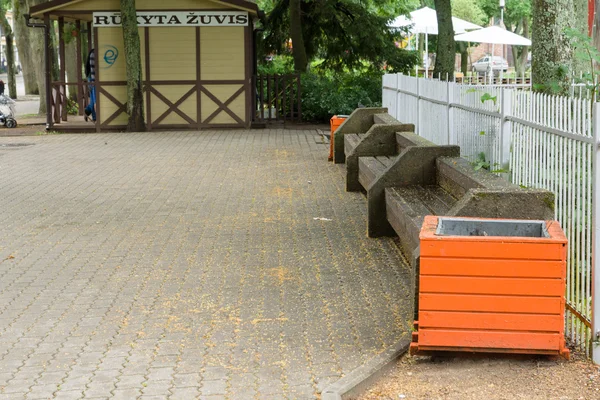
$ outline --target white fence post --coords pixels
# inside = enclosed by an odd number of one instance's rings
[[[508,171],[510,164],[512,135],[511,128],[511,122],[508,118],[512,112],[512,106],[513,90],[502,88],[501,93],[501,121],[500,138],[501,142],[500,153],[500,168],[504,170]]]
[[[600,295],[600,199],[600,153],[599,149],[600,141],[600,103],[594,103],[593,122],[594,145],[593,150],[594,157],[593,170],[593,216],[592,220],[593,232],[592,263],[592,356],[593,363],[600,364],[600,302],[598,298]]]
[[[449,145],[456,144],[454,134],[455,136],[454,127],[454,114],[452,106],[453,95],[455,87],[455,83],[447,81],[447,105],[446,103],[448,120],[447,121],[448,126],[447,127],[447,144]]]
[[[395,102],[394,100],[395,108],[393,116],[395,119],[400,120],[400,105],[398,89],[399,90],[400,73],[396,73],[395,75],[394,96]]]
[[[417,76],[416,81],[417,79],[416,104],[416,108],[417,116],[415,126],[415,134],[420,135],[419,131],[420,119],[420,93],[419,84],[420,80]]]

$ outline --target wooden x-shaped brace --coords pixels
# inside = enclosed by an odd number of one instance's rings
[[[179,115],[190,124],[196,124],[196,122],[178,108],[186,99],[196,92],[196,87],[193,87],[180,98],[177,102],[173,103],[152,86],[150,89],[151,93],[153,93],[162,101],[167,104],[168,108],[162,115],[152,122],[153,125],[158,124],[166,118],[171,112],[175,112]]]
[[[106,98],[112,102],[117,106],[117,110],[108,118],[102,123],[102,126],[106,126],[110,124],[114,120],[122,113],[127,113],[126,104],[122,103],[118,100],[112,95],[103,88],[105,87],[100,87],[98,91],[100,93],[107,97]]]
[[[223,102],[207,90],[204,86],[200,86],[200,90],[208,96],[211,100],[217,104],[218,108],[208,117],[202,123],[208,123],[218,115],[221,111],[225,111],[228,114],[237,122],[244,125],[244,121],[241,118],[228,108],[229,104],[231,104],[240,94],[244,92],[245,88],[244,85],[236,91],[227,101]]]

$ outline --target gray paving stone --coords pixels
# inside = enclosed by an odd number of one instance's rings
[[[366,203],[361,194],[344,192],[344,167],[326,162],[328,148],[314,141],[314,130],[280,130],[169,132],[130,134],[54,135],[23,138],[0,138],[1,144],[27,141],[35,145],[0,153],[0,343],[0,399],[52,395],[53,388],[59,398],[111,398],[115,399],[176,398],[315,398],[319,390],[395,343],[407,329],[409,318],[407,289],[409,273],[392,239],[365,238]]]
[[[199,395],[199,391],[198,387],[186,387],[184,388],[175,388],[171,390],[171,395],[167,398],[170,400],[181,400],[196,399]]]
[[[129,389],[117,389],[113,391],[113,394],[111,398],[114,400],[126,400],[137,399],[140,395],[141,397],[141,389],[131,388],[127,388]]]
[[[54,398],[54,399],[59,400],[73,400],[82,399],[84,395],[83,396],[83,391],[77,391],[79,390],[70,391],[60,390],[55,393]]]

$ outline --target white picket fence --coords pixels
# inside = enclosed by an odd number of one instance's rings
[[[593,258],[600,249],[600,234],[596,220],[600,214],[600,158],[598,147],[600,136],[600,117],[592,118],[592,114],[600,116],[600,104],[583,98],[551,96],[518,89],[493,86],[471,86],[436,80],[412,77],[399,74],[391,74],[383,76],[383,106],[388,108],[388,112],[401,122],[414,124],[416,133],[435,143],[459,145],[463,157],[506,177],[516,184],[528,187],[543,188],[556,193],[555,217],[561,224],[569,240],[566,300],[566,334],[571,343],[592,356],[596,363],[600,363],[600,301],[593,296],[594,292],[600,293],[600,261]]]

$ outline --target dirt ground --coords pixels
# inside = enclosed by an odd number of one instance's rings
[[[540,357],[515,357],[489,358],[480,356],[466,357],[416,357],[404,356],[391,371],[381,377],[359,400],[435,399],[486,400],[513,399],[556,399],[560,400],[583,399],[600,400],[600,367],[594,365],[575,353],[570,361]]]
[[[21,124],[19,120],[17,127],[10,129],[0,125],[0,137],[23,136],[32,136],[46,134],[45,129],[45,125],[43,124],[39,125],[35,124],[36,125]]]

